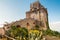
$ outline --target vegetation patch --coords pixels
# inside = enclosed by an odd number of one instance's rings
[[[42,34],[52,36],[60,37],[60,33],[56,31],[52,31],[51,29],[46,29],[48,30],[42,32],[44,33]]]

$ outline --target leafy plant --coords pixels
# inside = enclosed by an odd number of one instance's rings
[[[18,38],[20,40],[20,38],[23,40],[23,39],[28,37],[28,30],[25,28],[18,27],[18,29],[16,26],[12,26],[10,30],[6,31],[6,35],[7,35],[16,39]]]

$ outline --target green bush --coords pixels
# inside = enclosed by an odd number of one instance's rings
[[[11,26],[11,29],[7,31],[6,30],[6,35],[10,37],[12,37],[16,39],[18,38],[19,40],[21,38],[22,39],[26,38],[27,40],[28,34],[28,30],[25,28],[20,28],[22,27],[18,28],[15,26]]]
[[[56,31],[53,31],[49,29],[45,30],[47,31],[43,31],[43,34],[46,35],[55,36],[60,37],[60,33]]]

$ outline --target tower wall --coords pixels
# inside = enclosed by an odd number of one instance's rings
[[[26,18],[32,18],[40,22],[41,23],[36,23],[40,25],[39,26],[43,28],[44,30],[48,28],[47,24],[48,22],[48,16],[47,9],[43,7],[45,6],[43,6],[38,2],[34,2],[34,3],[30,5],[30,11],[26,12]]]

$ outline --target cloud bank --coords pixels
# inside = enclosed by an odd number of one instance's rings
[[[60,21],[56,22],[53,22],[49,24],[50,28],[51,29],[55,31],[56,31],[60,32]]]

